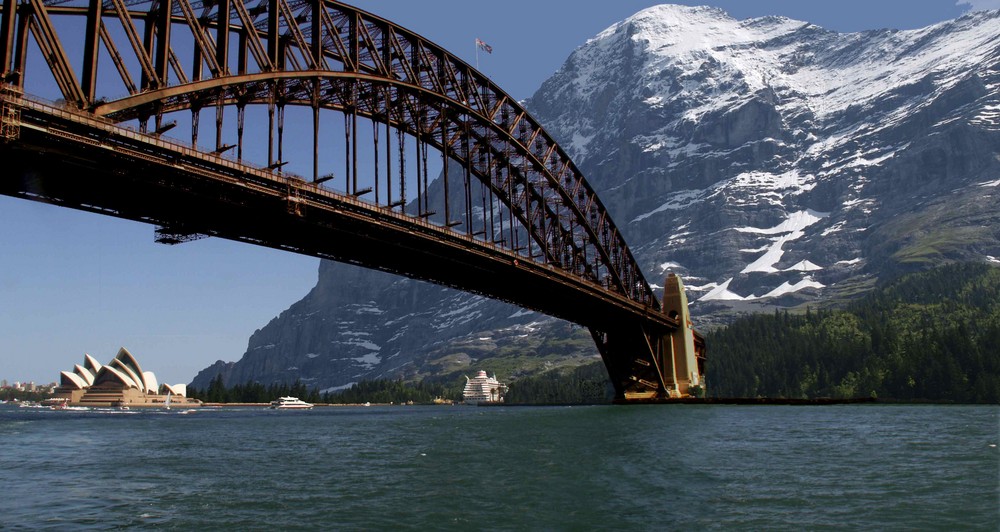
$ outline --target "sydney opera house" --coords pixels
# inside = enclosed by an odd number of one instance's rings
[[[72,371],[62,371],[60,377],[60,385],[53,390],[55,400],[62,400],[73,406],[104,407],[185,407],[200,406],[200,401],[186,397],[186,384],[171,385],[165,384],[159,385],[153,372],[143,371],[134,356],[126,348],[122,348],[110,363],[103,365],[88,354],[84,355],[84,365],[77,364]]]

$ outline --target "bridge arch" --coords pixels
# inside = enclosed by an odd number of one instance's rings
[[[507,206],[543,254],[543,259],[656,308],[657,304],[602,203],[562,149],[552,141],[541,141],[544,130],[528,134],[529,128],[491,120],[469,105],[423,87],[371,75],[323,71],[293,71],[260,73],[215,78],[145,92],[95,106],[93,113],[121,121],[198,108],[207,104],[241,107],[249,105],[300,106],[354,114],[395,129],[426,144],[467,170]],[[529,148],[524,136],[535,137],[535,149]],[[522,119],[526,124],[529,116],[522,109]]]

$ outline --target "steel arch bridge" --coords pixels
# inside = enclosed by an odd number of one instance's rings
[[[332,0],[3,0],[0,36],[2,193],[155,224],[157,241],[172,244],[206,236],[224,237],[388,271],[500,299],[589,327],[621,401],[655,400],[687,396],[691,387],[702,385],[704,343],[691,326],[681,280],[668,276],[662,308],[605,206],[566,153],[525,109],[480,72],[428,40],[377,16]],[[62,98],[57,105],[31,98],[32,86],[54,82]],[[191,144],[165,140],[161,134],[178,123],[177,117],[191,126]],[[286,108],[298,109],[313,120],[294,121],[293,146],[286,146]],[[305,160],[307,179],[285,171],[289,149]],[[214,146],[199,138],[202,114],[215,115]],[[433,188],[431,173],[439,170],[443,178]],[[311,155],[300,144],[311,135]],[[257,126],[247,113],[261,112]],[[266,135],[260,132],[266,108]]]

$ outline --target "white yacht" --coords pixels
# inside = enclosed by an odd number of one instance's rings
[[[507,386],[496,379],[495,375],[492,377],[488,377],[486,371],[480,370],[474,378],[470,379],[466,377],[467,381],[463,391],[463,403],[476,405],[485,403],[487,404],[503,402],[503,397],[507,390]]]
[[[303,401],[295,397],[282,397],[270,403],[270,408],[275,409],[310,409],[314,407],[314,405]]]

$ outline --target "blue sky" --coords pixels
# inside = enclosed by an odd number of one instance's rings
[[[126,347],[163,382],[188,383],[197,372],[217,360],[238,360],[245,349],[250,335],[313,288],[319,260],[214,238],[175,246],[154,245],[152,226],[0,196],[0,379],[45,382],[56,380],[60,371],[82,362],[84,352],[104,363],[112,358],[120,345]],[[480,68],[515,98],[527,98],[584,41],[614,23],[658,2],[639,0],[594,1],[548,0],[507,0],[499,2],[460,0],[357,0],[355,5],[408,27],[474,64],[476,37],[493,46],[493,55],[479,54]],[[1000,0],[862,0],[814,1],[790,0],[722,0],[674,3],[718,6],[737,19],[778,14],[844,32],[886,28],[911,29],[956,17],[971,9],[1000,9]]]

